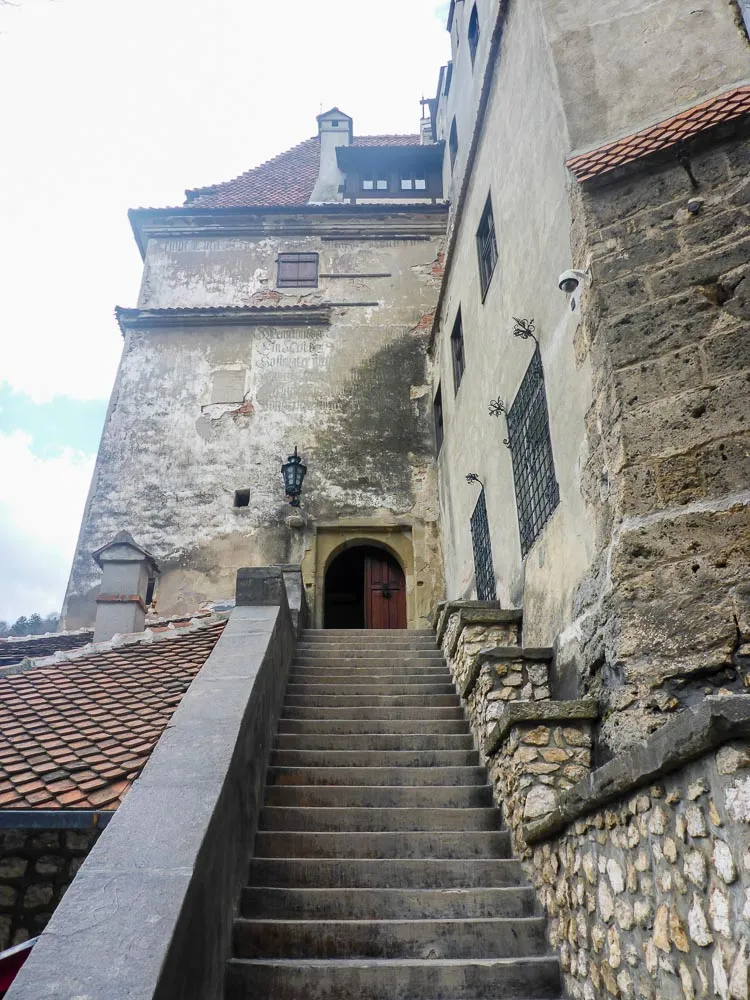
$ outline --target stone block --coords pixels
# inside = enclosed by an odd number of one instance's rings
[[[719,315],[719,310],[697,289],[692,288],[667,300],[633,304],[633,309],[627,313],[610,320],[604,333],[611,362],[617,368],[640,362],[694,344],[710,332]]]

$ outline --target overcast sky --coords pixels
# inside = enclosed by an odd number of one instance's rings
[[[275,0],[17,0],[13,6],[0,2],[0,487],[0,620],[60,609],[106,405],[120,353],[121,338],[113,317],[114,305],[135,305],[142,265],[126,217],[128,207],[181,205],[184,189],[224,181],[316,133],[315,115],[335,104],[354,118],[355,133],[418,132],[419,97],[434,95],[439,67],[448,58],[447,3],[434,0]]]

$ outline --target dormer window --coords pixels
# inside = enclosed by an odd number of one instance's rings
[[[400,181],[400,187],[402,191],[409,191],[414,190],[421,191],[425,191],[427,186],[425,177],[411,174],[412,175],[402,175]]]
[[[376,177],[372,175],[365,175],[362,180],[362,189],[366,191],[388,191],[388,179],[383,176]]]

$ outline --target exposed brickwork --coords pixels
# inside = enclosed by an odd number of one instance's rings
[[[56,906],[100,834],[100,830],[42,830],[15,829],[0,831],[0,951],[38,935],[46,925]]]
[[[693,151],[692,167],[701,187],[694,190],[681,166],[667,161],[609,183],[599,182],[577,196],[575,228],[579,261],[590,255],[594,283],[587,293],[577,349],[592,362],[594,402],[587,418],[590,454],[583,481],[584,493],[598,517],[600,560],[579,593],[576,611],[582,635],[582,690],[603,698],[609,707],[603,727],[604,743],[616,750],[660,726],[674,709],[720,687],[743,688],[736,658],[737,636],[734,615],[746,635],[750,629],[750,520],[746,495],[750,465],[750,330],[750,244],[748,225],[750,144],[747,130],[722,144]],[[696,214],[688,211],[688,199],[701,197]]]

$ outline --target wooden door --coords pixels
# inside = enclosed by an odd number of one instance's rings
[[[403,572],[395,559],[385,553],[372,552],[365,557],[365,627],[371,629],[405,629],[407,625],[406,614],[405,581]]]

